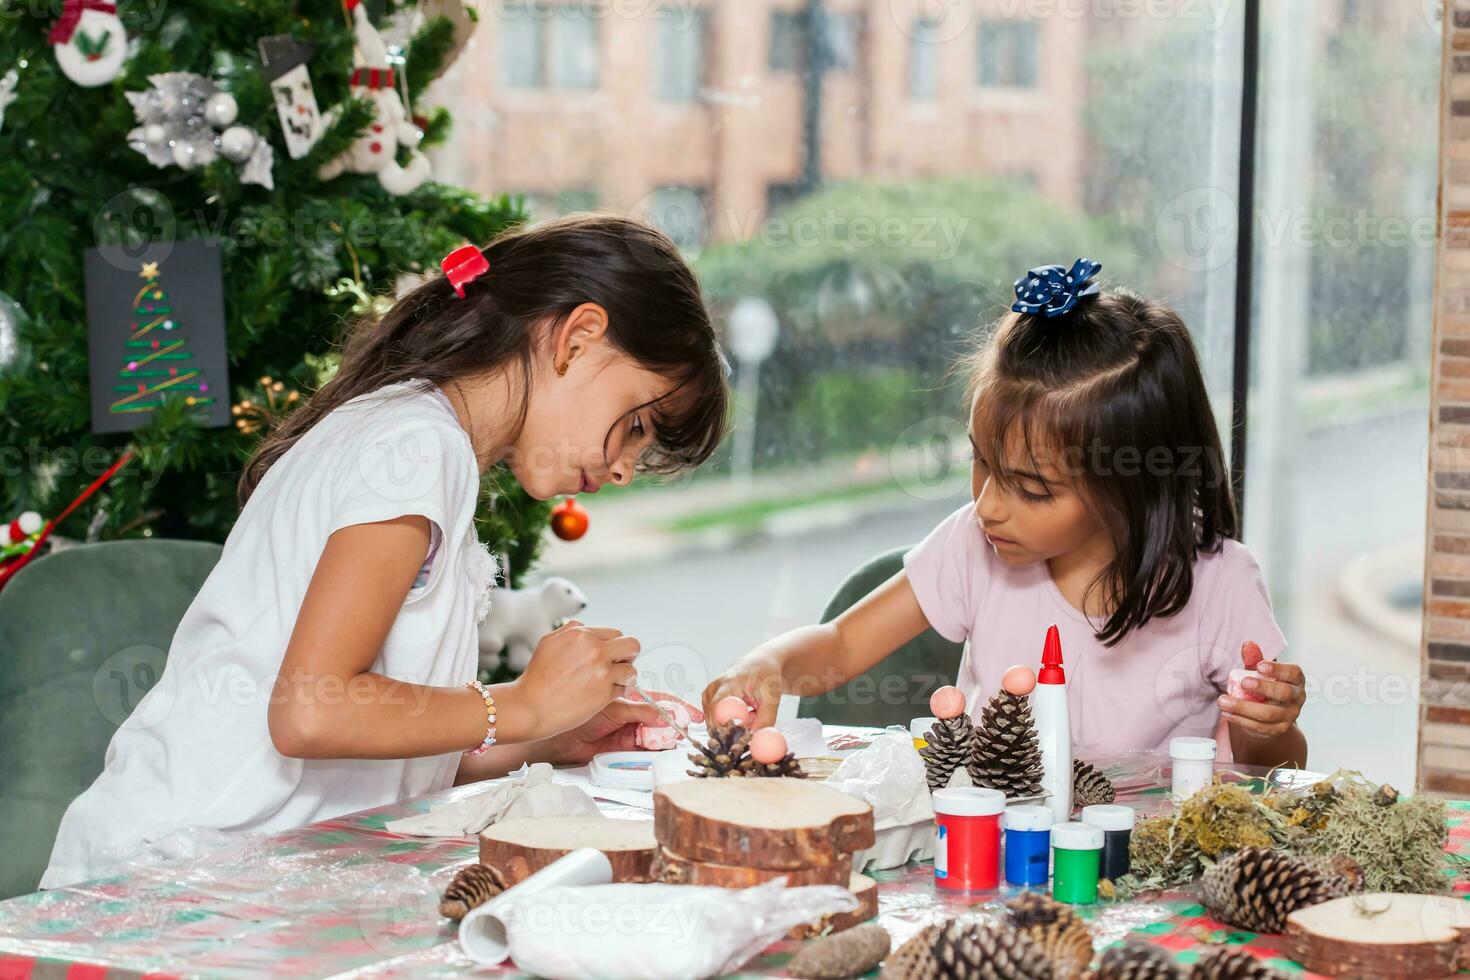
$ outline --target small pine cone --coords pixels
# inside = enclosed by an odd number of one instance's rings
[[[1077,759],[1073,763],[1074,782],[1073,801],[1075,806],[1083,806],[1114,803],[1116,796],[1115,786],[1103,773],[1090,763]]]
[[[928,925],[900,946],[884,960],[880,980],[933,980],[939,976],[939,968],[933,952],[934,942],[940,931],[940,925]]]
[[[955,980],[1054,980],[1056,975],[1051,962],[1042,949],[1026,932],[1004,926],[972,922],[952,921],[942,928],[935,939],[933,954],[939,968],[939,977]]]
[[[887,956],[891,948],[891,936],[881,925],[874,922],[860,925],[848,930],[815,941],[805,946],[787,963],[786,970],[791,976],[821,980],[840,980],[861,976],[873,969]]]
[[[1357,861],[1344,854],[1321,856],[1306,856],[1299,859],[1318,871],[1323,876],[1325,891],[1322,901],[1362,892],[1365,884],[1363,869]]]
[[[1093,980],[1185,980],[1187,974],[1167,950],[1136,940],[1132,940],[1108,949],[1104,954]]]
[[[458,871],[447,887],[441,899],[439,910],[441,915],[458,922],[471,910],[510,887],[511,883],[499,869],[475,862],[466,866]]]
[[[761,764],[752,759],[748,760],[750,765],[745,771],[745,775],[766,777],[806,778],[807,774],[803,770],[794,754],[788,753],[776,763],[768,764]]]
[[[706,748],[709,753],[698,751],[690,752],[688,757],[696,768],[687,771],[689,775],[700,778],[740,776],[747,775],[747,771],[753,763],[749,756],[749,743],[752,733],[744,726],[734,722],[723,726],[710,726]]]
[[[975,729],[968,769],[973,785],[1001,790],[1010,798],[1033,796],[1042,792],[1040,781],[1042,773],[1040,746],[1028,698],[1001,691],[990,700],[982,713],[980,724]]]
[[[1060,980],[1085,974],[1093,958],[1094,952],[1091,930],[1072,908],[1038,892],[1025,892],[1006,904],[1006,920],[1008,925],[1027,934],[1051,962],[1054,975]]]
[[[954,771],[968,762],[972,748],[974,726],[968,713],[958,717],[938,720],[925,736],[926,746],[918,751],[924,762],[930,791],[946,787]]]
[[[1190,980],[1286,980],[1286,974],[1273,968],[1240,947],[1216,946],[1204,952],[1194,964],[1190,976]]]
[[[1286,916],[1298,909],[1318,904],[1333,896],[1334,887],[1324,873],[1312,863],[1285,853],[1265,848],[1253,847],[1237,851],[1207,871],[1201,881],[1201,899],[1212,916],[1227,924],[1259,933],[1280,933],[1284,928]]]

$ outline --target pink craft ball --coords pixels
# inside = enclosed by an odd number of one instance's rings
[[[724,725],[736,720],[741,724],[749,724],[751,712],[747,704],[742,698],[732,695],[723,699],[716,704],[713,714],[713,720],[716,725]]]
[[[964,713],[966,705],[965,696],[956,686],[944,686],[935,691],[930,700],[930,705],[933,715],[940,719],[949,719],[956,718]]]
[[[756,762],[767,765],[777,763],[787,754],[788,746],[785,737],[772,726],[757,731],[752,735],[749,747],[751,755]]]
[[[127,370],[132,371],[137,370],[138,365],[136,361],[130,361],[127,366]]]
[[[1032,669],[1024,665],[1014,665],[1006,670],[1002,678],[1002,688],[1007,692],[1015,696],[1025,696],[1031,693],[1036,685],[1036,674]]]

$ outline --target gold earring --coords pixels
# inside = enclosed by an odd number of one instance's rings
[[[556,372],[559,377],[564,377],[569,367],[569,362],[564,362],[556,367]]]

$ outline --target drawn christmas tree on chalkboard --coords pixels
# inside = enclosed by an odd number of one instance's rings
[[[119,395],[108,407],[112,414],[150,412],[164,405],[168,399],[182,397],[189,406],[213,405],[215,399],[209,395],[210,387],[189,350],[180,325],[174,318],[170,298],[159,282],[158,262],[143,262],[138,275],[146,281],[133,298],[133,318],[125,346],[127,359],[112,390]]]

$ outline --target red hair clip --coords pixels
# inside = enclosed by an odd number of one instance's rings
[[[441,268],[459,298],[465,298],[464,285],[479,277],[489,270],[489,263],[480,248],[472,244],[466,244],[448,254],[441,262]]]

